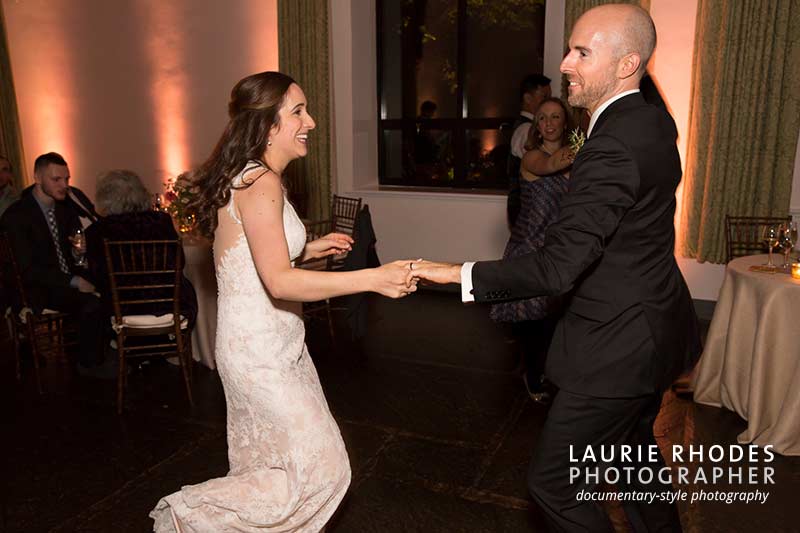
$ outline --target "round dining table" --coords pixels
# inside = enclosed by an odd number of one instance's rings
[[[201,237],[188,235],[182,238],[185,261],[184,268],[184,273],[194,287],[198,301],[198,311],[196,323],[192,335],[192,349],[194,359],[208,367],[214,369],[215,365],[214,353],[217,317],[217,290],[212,245],[209,240]]]
[[[763,266],[767,261],[767,254],[737,258],[728,263],[723,283],[710,326],[704,350],[694,373],[694,400],[698,403],[726,408],[737,413],[747,421],[747,429],[737,437],[740,444],[751,443],[761,446],[772,445],[775,452],[785,455],[800,455],[800,281],[782,270],[767,272]],[[783,260],[777,253],[773,260],[779,263]]]

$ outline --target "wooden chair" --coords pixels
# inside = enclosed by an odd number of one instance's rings
[[[67,361],[66,350],[67,346],[75,344],[73,337],[74,328],[69,327],[69,314],[46,309],[38,313],[34,312],[29,302],[20,271],[9,240],[5,233],[0,233],[0,288],[6,300],[5,316],[11,337],[14,351],[16,380],[21,382],[21,358],[20,351],[23,339],[29,344],[36,380],[38,393],[43,394],[41,378],[40,360],[45,357],[60,361]]]
[[[352,235],[354,230],[356,218],[361,208],[362,202],[362,198],[352,198],[333,195],[332,205],[331,209],[332,231],[344,233]]]
[[[331,206],[331,219],[306,222],[307,241],[309,242],[332,232],[343,233],[352,236],[354,231],[356,218],[361,208],[362,198],[353,198],[334,195]],[[335,343],[335,331],[333,323],[332,309],[329,298],[318,302],[306,302],[303,306],[304,316],[308,319],[312,319],[324,313],[327,320],[331,340]],[[323,259],[304,262],[300,267],[311,270],[326,271],[333,271],[341,267],[346,254],[338,257],[332,256]]]
[[[352,237],[355,227],[355,222],[362,205],[362,198],[353,198],[334,195],[333,197],[331,211],[332,216],[331,221],[331,231],[346,234]],[[342,265],[345,255],[337,257],[332,256],[328,258],[328,270],[334,270]]]
[[[726,215],[725,221],[726,227],[727,263],[735,258],[744,256],[764,253],[768,251],[762,235],[765,226],[791,223],[791,217],[768,217],[736,216]]]
[[[112,327],[116,333],[116,340],[119,362],[117,411],[120,415],[123,409],[126,369],[127,359],[178,356],[190,405],[194,406],[191,385],[191,334],[186,319],[180,315],[181,280],[184,261],[180,240],[114,241],[104,239],[105,254],[109,279],[109,285],[113,307]],[[172,313],[158,317],[147,314],[147,307],[157,304],[172,309]]]

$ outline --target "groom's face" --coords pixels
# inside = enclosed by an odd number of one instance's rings
[[[569,82],[568,91],[568,100],[571,106],[586,108],[591,113],[613,94],[618,80],[616,75],[618,59],[615,47],[619,45],[619,36],[603,28],[602,20],[593,20],[593,16],[584,16],[577,21],[569,41],[569,51],[563,60],[560,69],[567,77]]]

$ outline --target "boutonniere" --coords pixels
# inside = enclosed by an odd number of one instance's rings
[[[578,128],[576,128],[569,134],[568,139],[572,153],[573,153],[573,157],[577,155],[578,151],[582,148],[586,140],[586,135]]]

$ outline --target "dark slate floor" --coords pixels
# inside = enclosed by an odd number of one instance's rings
[[[426,292],[401,301],[372,300],[371,335],[359,349],[341,341],[332,349],[324,326],[309,327],[309,344],[334,415],[338,421],[351,456],[353,482],[347,497],[327,531],[331,532],[490,532],[543,531],[539,512],[531,507],[525,485],[527,462],[546,415],[546,408],[529,401],[516,371],[515,347],[505,329],[488,321],[485,308],[462,306],[453,294]],[[178,370],[171,366],[154,367],[130,375],[128,410],[121,418],[114,413],[114,384],[72,378],[65,368],[50,362],[45,373],[46,395],[37,396],[29,371],[20,385],[14,382],[9,343],[4,340],[0,360],[0,397],[6,415],[2,417],[3,532],[144,532],[152,529],[147,513],[160,497],[186,485],[227,473],[224,396],[216,373],[199,367],[195,373],[195,410],[188,408]],[[771,493],[766,505],[706,503],[680,506],[684,530],[692,532],[800,531],[800,507],[795,496],[800,486],[800,458],[775,458],[776,484],[767,488]],[[669,393],[656,426],[661,446],[677,443],[733,444],[746,423],[729,411],[699,406]],[[623,518],[614,512],[619,531],[627,531]]]

